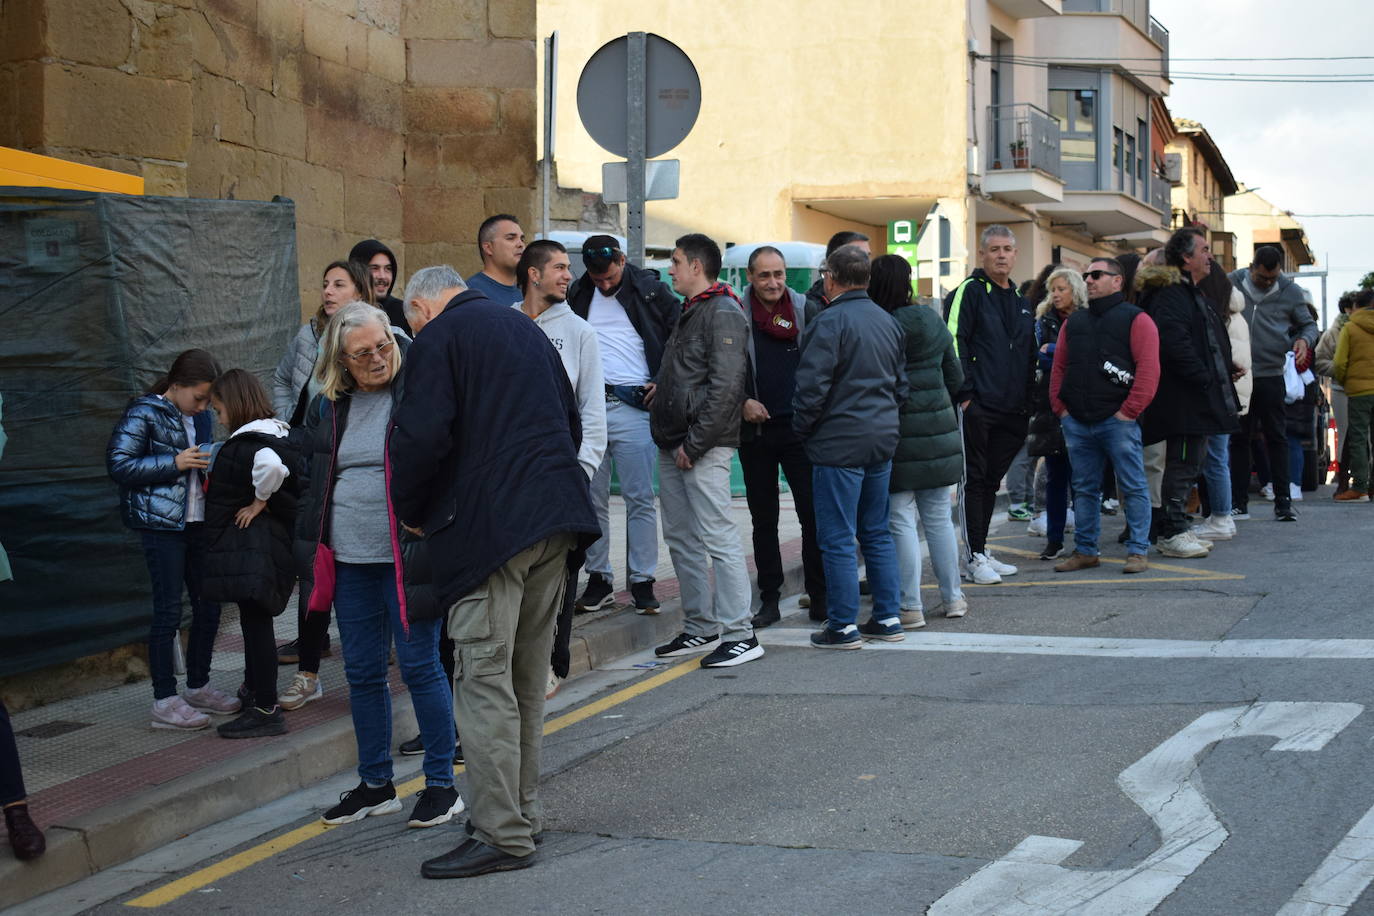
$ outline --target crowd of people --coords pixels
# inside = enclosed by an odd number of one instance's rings
[[[319,670],[336,621],[358,751],[360,783],[321,816],[330,825],[396,812],[388,663],[395,663],[412,696],[420,733],[398,748],[424,757],[425,784],[407,823],[428,828],[469,810],[467,841],[421,868],[427,878],[463,877],[532,864],[543,827],[537,789],[544,703],[568,674],[572,616],[609,607],[622,583],[636,612],[655,615],[660,526],[679,587],[683,630],[653,652],[663,658],[700,655],[703,668],[735,667],[764,656],[758,633],[781,620],[780,478],[786,477],[801,530],[804,595],[817,649],[858,649],[867,640],[900,641],[935,609],[954,619],[970,611],[962,583],[996,584],[1019,569],[993,555],[987,539],[1002,481],[1021,488],[1010,513],[1047,541],[1040,558],[1064,573],[1100,566],[1101,513],[1123,513],[1124,574],[1148,570],[1150,548],[1167,557],[1203,557],[1248,515],[1253,440],[1279,521],[1297,520],[1287,416],[1293,377],[1313,362],[1341,386],[1343,502],[1368,496],[1374,397],[1374,318],[1370,292],[1343,299],[1342,317],[1321,337],[1306,293],[1281,273],[1278,250],[1261,248],[1250,266],[1227,276],[1212,259],[1204,233],[1184,228],[1150,255],[1095,258],[1084,271],[1050,264],[1027,289],[1012,283],[1019,249],[1011,229],[993,224],[980,233],[977,269],[936,309],[914,301],[910,263],[893,254],[873,258],[867,237],[846,231],[831,238],[818,282],[804,294],[788,289],[784,253],[766,244],[751,251],[743,291],[720,282],[721,249],[697,232],[676,239],[668,278],[630,263],[611,235],[585,241],[580,278],[562,244],[526,240],[516,217],[498,213],[477,230],[483,269],[466,280],[446,264],[417,269],[398,298],[395,255],[371,238],[323,269],[320,306],[290,341],[267,386],[201,350],[187,350],[121,417],[106,452],[126,524],[140,535],[154,595],[149,647],[153,728],[203,730],[217,716],[225,739],[283,735],[291,713],[325,694]],[[236,696],[208,683],[222,603],[237,604],[246,668]],[[757,575],[753,586],[731,504],[731,468],[737,454],[743,471]],[[609,495],[614,472],[626,507],[625,582],[612,578]],[[182,691],[173,660],[185,592],[192,612]],[[273,623],[297,592],[297,639],[276,646]],[[923,544],[938,584],[938,601],[922,597]],[[466,802],[453,784],[458,762],[470,776]],[[872,594],[872,613],[860,620],[862,589]],[[211,411],[230,435],[214,443]],[[279,693],[278,665],[296,667]]]

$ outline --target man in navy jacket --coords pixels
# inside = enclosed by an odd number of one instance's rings
[[[537,788],[549,654],[570,551],[584,547],[599,534],[585,475],[576,459],[581,437],[576,398],[556,351],[542,331],[519,312],[470,290],[456,296],[411,347],[407,356],[405,395],[395,414],[389,445],[392,501],[399,522],[429,542],[435,592],[449,615],[448,630],[456,648],[456,713],[463,738],[471,801],[470,837],[450,853],[424,863],[421,874],[431,878],[467,877],[534,864],[534,836],[543,830]]]

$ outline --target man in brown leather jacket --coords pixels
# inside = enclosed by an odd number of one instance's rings
[[[721,251],[714,241],[698,233],[677,239],[670,272],[675,291],[686,299],[681,316],[667,342],[650,411],[651,430],[659,455],[660,497],[664,536],[679,581],[685,631],[654,651],[660,657],[674,657],[712,650],[702,661],[702,667],[730,667],[763,656],[750,621],[750,588],[740,533],[731,511],[730,468],[738,443],[747,368],[748,323],[734,291],[717,280],[721,265]],[[708,576],[708,558],[716,576],[713,593]]]

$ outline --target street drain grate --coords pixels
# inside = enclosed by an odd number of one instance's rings
[[[56,720],[42,724],[17,732],[18,736],[43,739],[57,737],[89,727],[94,723],[79,722],[63,720]]]

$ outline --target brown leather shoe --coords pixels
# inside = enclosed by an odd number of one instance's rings
[[[1069,557],[1054,567],[1055,572],[1069,572],[1100,566],[1100,560],[1098,556],[1091,556],[1083,554],[1075,550]]]
[[[17,859],[28,860],[38,858],[45,850],[46,846],[45,837],[31,819],[26,804],[17,804],[3,809],[10,843]]]
[[[1356,501],[1363,500],[1367,497],[1366,493],[1353,488],[1350,488],[1337,493],[1334,497],[1334,501]]]
[[[1147,559],[1144,555],[1136,554],[1129,554],[1122,571],[1125,574],[1140,573],[1148,570],[1149,567]]]

